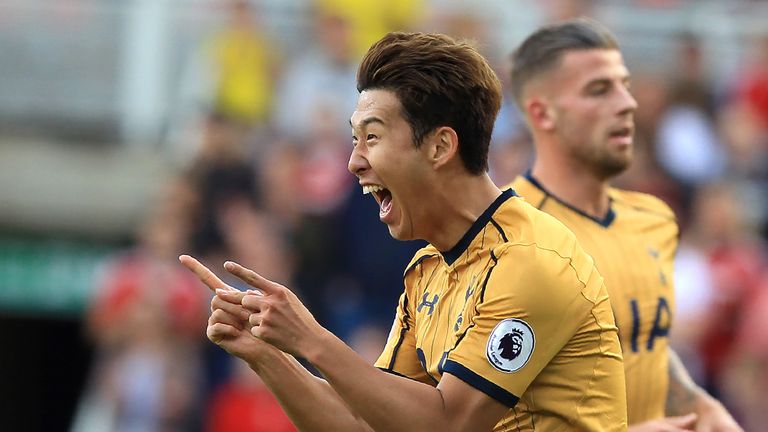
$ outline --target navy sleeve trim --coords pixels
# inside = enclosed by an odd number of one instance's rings
[[[450,373],[468,384],[508,407],[513,408],[519,400],[519,397],[509,392],[492,382],[487,380],[459,363],[448,359],[443,367],[444,373]]]
[[[380,370],[384,372],[389,373],[393,375],[408,379],[415,381],[417,381],[415,379],[407,376],[396,371],[389,369],[381,368],[377,368]]]
[[[393,350],[389,365],[388,366],[388,370],[391,371],[393,370],[398,353],[401,346],[405,338],[406,332],[410,329],[408,323],[408,298],[406,294],[403,301],[404,317],[405,326],[401,329],[399,336],[398,342]]]

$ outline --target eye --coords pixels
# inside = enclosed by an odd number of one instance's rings
[[[353,147],[357,146],[358,142],[358,140],[357,136],[353,135],[352,138],[352,143]]]
[[[600,84],[592,86],[588,89],[588,94],[595,96],[599,96],[605,94],[608,90],[608,86],[604,84]]]
[[[372,134],[368,134],[366,138],[366,140],[373,140],[379,138],[376,135]]]

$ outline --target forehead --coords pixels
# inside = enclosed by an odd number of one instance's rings
[[[559,75],[563,78],[571,78],[579,81],[584,80],[588,81],[592,79],[603,78],[623,78],[628,75],[628,71],[624,63],[622,55],[620,51],[613,49],[588,49],[571,51],[564,54],[557,70]]]
[[[371,119],[376,119],[385,124],[390,124],[402,118],[400,102],[394,92],[387,90],[376,89],[372,90],[366,90],[360,93],[356,108],[351,117],[350,121],[352,128],[357,128],[362,127],[369,123]]]

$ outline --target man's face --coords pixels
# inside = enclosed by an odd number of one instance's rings
[[[632,159],[634,126],[633,117],[637,104],[629,91],[629,74],[619,51],[611,49],[590,49],[569,52],[563,55],[560,65],[550,74],[544,88],[554,120],[554,131],[562,148],[571,158],[601,179],[607,179],[620,173],[628,167]]]
[[[394,93],[386,90],[366,90],[360,94],[356,110],[350,119],[353,135],[353,147],[348,166],[349,170],[358,177],[364,193],[371,193],[380,207],[379,216],[381,221],[387,225],[390,233],[395,239],[406,240],[418,238],[416,231],[416,220],[423,220],[427,205],[418,199],[426,193],[425,179],[428,174],[428,166],[413,141],[411,127],[402,115],[402,106]]]

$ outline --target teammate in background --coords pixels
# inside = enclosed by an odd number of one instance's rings
[[[271,389],[300,430],[453,431],[574,430],[626,430],[626,399],[619,341],[607,292],[592,261],[560,222],[519,199],[512,190],[500,191],[487,175],[487,157],[492,128],[501,103],[501,85],[495,73],[474,48],[442,35],[414,33],[390,33],[370,48],[358,71],[359,101],[350,121],[354,140],[348,169],[357,176],[364,193],[371,193],[380,206],[379,217],[396,239],[425,239],[431,244],[417,252],[404,274],[405,289],[384,351],[373,367],[320,325],[289,289],[228,261],[224,268],[259,290],[244,293],[233,290],[191,257],[181,256],[181,261],[215,291],[207,337],[236,356],[243,358]],[[325,381],[311,375],[290,356],[304,357],[324,375]]]
[[[592,255],[610,293],[624,355],[630,431],[672,431],[694,429],[701,431],[736,431],[741,430],[722,405],[693,383],[688,373],[667,343],[674,309],[673,262],[677,246],[678,229],[673,212],[661,201],[653,196],[609,187],[609,180],[626,169],[632,160],[635,101],[629,90],[630,78],[615,37],[595,21],[577,19],[542,28],[527,38],[513,54],[512,91],[518,105],[524,114],[535,142],[536,158],[532,169],[525,175],[517,178],[510,186],[533,205],[555,216],[573,231],[586,251]]]

